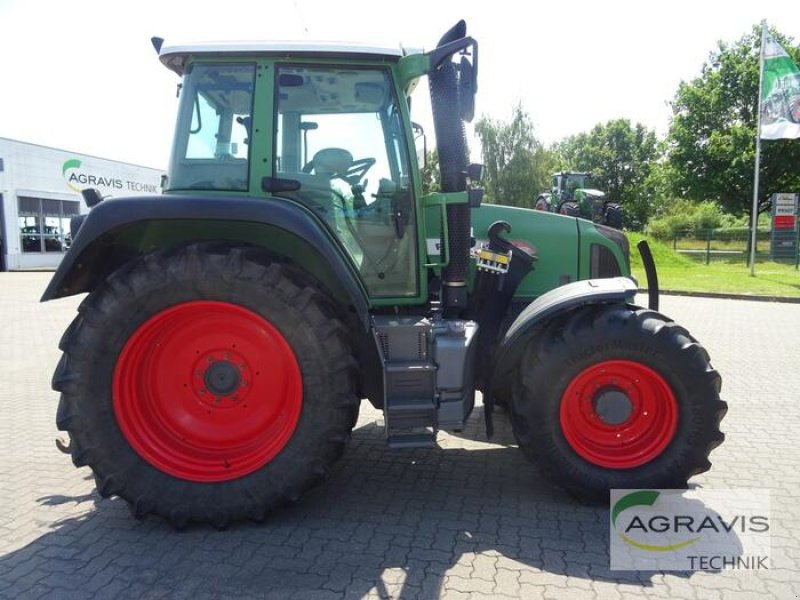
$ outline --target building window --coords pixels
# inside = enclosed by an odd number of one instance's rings
[[[19,197],[18,202],[18,209],[22,252],[27,253],[62,252],[68,249],[71,242],[69,231],[69,221],[71,216],[79,214],[79,202],[75,201]]]

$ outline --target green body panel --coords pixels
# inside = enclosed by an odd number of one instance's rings
[[[592,244],[604,246],[613,254],[623,276],[630,276],[629,262],[619,245],[599,232],[593,223],[587,220],[541,211],[497,205],[486,204],[472,211],[473,236],[479,241],[485,240],[488,227],[497,220],[507,221],[512,227],[512,232],[505,237],[515,243],[522,242],[533,249],[537,258],[535,269],[523,279],[515,295],[515,300],[531,300],[554,288],[569,282],[592,277],[590,260]]]
[[[472,211],[473,234],[476,240],[485,240],[487,230],[492,223],[499,220],[508,222],[512,227],[512,232],[505,237],[513,242],[523,242],[533,248],[538,259],[534,270],[524,278],[517,290],[515,297],[521,299],[532,299],[554,288],[579,278],[580,268],[580,259],[578,251],[578,241],[579,231],[577,219],[557,214],[520,208],[489,204],[485,204]]]
[[[629,277],[631,273],[629,257],[624,255],[619,245],[615,243],[598,231],[594,223],[584,219],[575,219],[578,225],[580,236],[580,253],[582,257],[590,257],[591,244],[598,244],[607,247],[613,254],[623,276]],[[590,268],[590,261],[587,259],[581,261],[579,272],[579,279],[587,279],[591,277]]]

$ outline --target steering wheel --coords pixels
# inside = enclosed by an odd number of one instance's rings
[[[353,161],[347,169],[341,172],[335,172],[330,175],[331,178],[338,178],[343,180],[352,186],[361,181],[369,170],[376,162],[376,158],[361,158]],[[305,164],[302,169],[302,173],[310,173],[315,169],[315,165],[313,159]]]
[[[354,185],[363,179],[368,171],[376,162],[376,158],[363,158],[361,159],[354,160],[350,167],[343,173],[338,173],[334,176],[344,180],[349,184]]]

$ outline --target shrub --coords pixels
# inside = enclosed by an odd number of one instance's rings
[[[687,232],[696,233],[703,230],[714,229],[727,225],[733,225],[732,217],[723,213],[719,205],[711,201],[693,202],[683,199],[678,199],[673,202],[662,216],[650,220],[647,227],[647,232],[658,240],[671,240],[679,234]]]

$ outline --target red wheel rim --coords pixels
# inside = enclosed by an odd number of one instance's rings
[[[295,355],[282,334],[264,318],[240,306],[221,302],[196,301],[173,306],[151,317],[134,332],[120,354],[113,376],[113,403],[116,419],[124,436],[138,454],[159,470],[182,479],[200,482],[215,482],[235,479],[256,471],[274,458],[289,441],[298,422],[302,405],[302,377]]]
[[[626,469],[646,464],[660,455],[673,439],[678,424],[678,405],[671,388],[659,374],[641,363],[622,360],[613,360],[599,363],[585,369],[574,378],[563,393],[560,410],[560,422],[565,438],[576,453],[592,464],[613,469]]]

